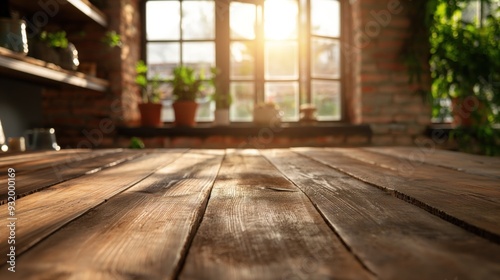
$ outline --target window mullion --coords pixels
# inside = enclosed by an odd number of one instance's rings
[[[311,0],[305,0],[305,9],[304,13],[305,19],[305,27],[301,28],[303,31],[303,44],[304,52],[302,58],[304,62],[303,68],[304,66],[305,81],[306,85],[305,86],[307,103],[312,103],[311,82],[311,23]]]
[[[255,100],[256,104],[264,101],[264,71],[265,73],[264,64],[264,50],[265,46],[264,33],[264,7],[262,2],[261,4],[257,5],[256,26],[256,37],[255,42],[256,46],[255,73]]]
[[[180,45],[179,47],[180,55],[179,60],[182,66],[184,64],[183,57],[183,34],[182,30],[183,18],[183,1],[181,0],[178,2],[180,3],[179,7],[180,9],[179,14],[180,12],[179,33],[180,37],[179,44]]]
[[[218,91],[218,94],[229,95],[230,71],[230,18],[228,13],[229,9],[230,1],[221,1],[216,4],[215,14],[216,22],[215,38],[216,50],[216,66],[219,71],[216,82],[216,87]]]

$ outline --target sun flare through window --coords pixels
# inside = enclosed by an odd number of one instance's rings
[[[173,68],[181,63],[209,73],[210,67],[217,67],[224,94],[231,94],[230,119],[234,122],[252,122],[255,103],[271,102],[277,104],[283,112],[283,121],[290,122],[300,121],[300,105],[308,103],[316,105],[318,121],[342,121],[342,102],[341,11],[341,0],[243,0],[239,1],[187,0],[147,0],[145,4],[145,35],[144,58],[150,70],[148,74],[150,78],[157,75],[163,78],[168,78]],[[200,106],[197,115],[197,121],[212,121],[214,105],[206,95],[199,99]],[[171,107],[172,99],[168,86],[164,85],[165,98],[163,120],[168,122],[174,120]]]

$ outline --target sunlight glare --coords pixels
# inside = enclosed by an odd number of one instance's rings
[[[276,40],[280,40],[296,38],[297,34],[297,24],[298,10],[297,1],[293,0],[266,0],[264,6],[264,30],[266,39]]]

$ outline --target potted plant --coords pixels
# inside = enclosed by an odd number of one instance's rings
[[[202,73],[196,74],[194,69],[188,66],[179,65],[173,71],[173,79],[167,81],[172,85],[174,98],[175,100],[172,106],[173,106],[175,119],[175,125],[180,126],[193,126],[196,124],[195,119],[197,107],[196,99],[204,87],[202,83],[206,81]]]
[[[260,126],[268,126],[272,125],[279,126],[281,123],[281,119],[284,113],[280,109],[278,105],[272,102],[263,102],[265,103],[260,103],[255,106],[253,112],[253,121],[255,125]]]
[[[35,58],[58,65],[63,68],[69,70],[77,70],[79,64],[78,52],[73,44],[69,42],[66,36],[66,32],[64,31],[50,32],[42,31],[39,36],[31,41],[30,53],[29,55]]]
[[[231,95],[227,94],[223,94],[216,92],[211,96],[212,99],[215,103],[216,108],[214,112],[214,125],[217,126],[226,126],[230,124],[229,113],[229,108],[232,101]]]
[[[148,80],[147,75],[148,68],[142,60],[136,64],[136,77],[135,81],[137,85],[139,85],[141,89],[142,99],[142,103],[139,103],[138,106],[140,112],[141,118],[141,126],[151,126],[156,127],[162,125],[161,116],[162,109],[161,98],[161,91],[159,90],[160,80],[156,75],[152,80]]]
[[[227,89],[220,85],[222,84],[217,84],[216,78],[219,72],[218,68],[212,68],[211,71],[212,76],[210,80],[210,84],[215,87],[215,92],[211,96],[211,100],[215,102],[214,121],[214,126],[227,126],[230,124],[229,113],[229,108],[231,104],[232,100],[231,94],[227,93]]]

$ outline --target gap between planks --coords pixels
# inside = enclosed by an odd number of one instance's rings
[[[441,178],[439,174],[434,177],[422,177],[421,173],[415,172],[410,175],[403,172],[398,172],[396,166],[388,167],[387,163],[381,165],[374,160],[368,161],[364,158],[358,158],[361,153],[359,149],[346,149],[338,148],[328,149],[294,148],[293,150],[314,160],[323,163],[365,182],[389,192],[394,196],[423,209],[443,219],[500,245],[500,224],[498,224],[499,208],[498,198],[500,198],[498,184],[492,179],[472,174],[461,173],[457,171],[449,170],[447,171],[459,173],[463,176],[475,176],[485,185],[476,187],[475,191],[471,190],[471,186],[455,181],[456,177]],[[385,156],[385,160],[398,162],[396,158]]]
[[[489,157],[442,150],[434,148],[420,147],[416,148],[412,147],[399,147],[387,148],[381,147],[371,148],[363,148],[363,149],[372,152],[395,157],[400,159],[402,164],[417,167],[423,164],[428,164],[457,171],[500,179],[500,158],[496,157]]]
[[[255,150],[227,150],[225,158],[214,185],[203,219],[189,251],[179,279],[270,279],[307,278],[372,279],[373,275],[361,265],[345,247],[314,207],[308,198]]]
[[[17,172],[17,167],[13,166],[16,170],[16,180],[21,182],[16,188],[16,200],[33,193],[39,191],[56,184],[85,175],[95,173],[103,170],[126,162],[138,157],[145,155],[145,152],[135,151],[119,151],[108,153],[96,153],[96,156],[88,157],[78,160],[66,161],[62,163],[58,162],[54,162],[52,166],[39,169],[29,172]],[[0,205],[6,203],[8,195],[6,188],[0,191]],[[7,179],[0,179],[0,185],[7,185]]]

